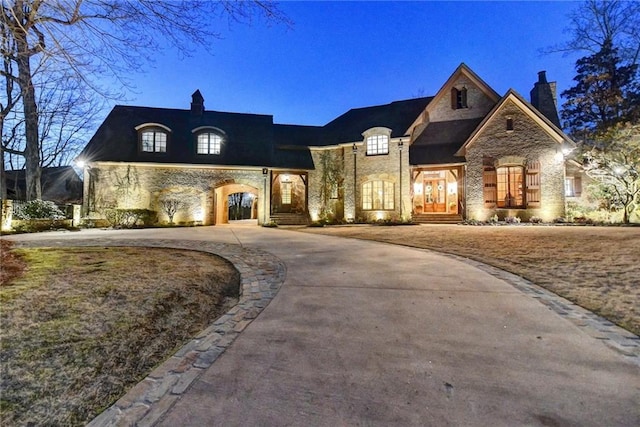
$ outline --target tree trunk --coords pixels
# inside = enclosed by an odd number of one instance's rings
[[[18,52],[17,60],[18,74],[18,80],[21,91],[25,124],[25,157],[26,191],[26,198],[28,201],[42,198],[41,185],[40,152],[38,130],[38,116],[35,92],[32,80],[32,75],[30,65],[30,50],[26,38],[16,37],[16,41]]]
[[[5,167],[4,163],[5,159],[5,154],[4,149],[0,142],[0,200],[7,199],[7,189],[6,182]],[[1,125],[0,128],[1,131]]]

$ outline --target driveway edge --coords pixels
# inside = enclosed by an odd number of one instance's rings
[[[522,277],[482,262],[461,256],[443,252],[433,251],[437,253],[475,267],[493,276],[506,282],[525,294],[536,299],[564,318],[571,322],[588,335],[600,341],[636,365],[640,367],[640,337],[604,318]],[[431,249],[422,249],[427,251]]]
[[[238,303],[164,362],[158,366],[112,405],[86,425],[92,427],[123,426],[151,426],[157,423],[174,405],[198,377],[220,357],[246,327],[252,322],[277,294],[286,276],[286,267],[277,257],[266,252],[237,245],[197,241],[152,239],[148,240],[116,239],[86,240],[60,241],[52,240],[15,242],[17,247],[106,246],[135,246],[193,250],[210,253],[221,257],[231,262],[241,275],[241,295]]]

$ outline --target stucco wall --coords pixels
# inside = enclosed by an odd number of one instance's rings
[[[467,163],[466,179],[467,189],[467,218],[485,220],[497,212],[499,216],[517,216],[525,220],[537,215],[547,222],[564,215],[564,160],[559,153],[560,145],[531,118],[527,115],[512,101],[507,101],[488,123],[477,139],[467,149],[466,157]],[[538,160],[540,164],[540,209],[485,209],[483,193],[483,156],[498,158],[509,156],[523,157],[530,161]],[[514,131],[506,131],[506,118],[513,118]]]
[[[214,200],[214,189],[227,184],[241,184],[258,190],[258,218],[262,219],[262,200],[264,192],[264,178],[261,170],[204,168],[193,166],[172,167],[149,165],[133,165],[97,163],[92,165],[85,175],[85,212],[98,213],[107,208],[148,209],[158,212],[160,222],[167,222],[168,218],[160,206],[160,201],[164,197],[180,198],[184,205],[175,215],[174,222],[195,222],[212,225],[215,221]],[[224,201],[215,201],[216,204]]]

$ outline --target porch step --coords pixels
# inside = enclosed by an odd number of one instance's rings
[[[278,213],[276,214],[270,214],[271,221],[272,221],[279,225],[309,225],[310,222],[308,214],[284,213]]]
[[[455,224],[459,223],[463,221],[462,215],[456,214],[414,214],[412,217],[413,222],[417,223],[430,224]]]

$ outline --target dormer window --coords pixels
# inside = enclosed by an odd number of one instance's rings
[[[366,155],[381,155],[389,153],[389,139],[388,135],[373,135],[366,138]]]
[[[139,151],[143,153],[166,153],[169,140],[169,136],[171,129],[159,123],[144,123],[135,127],[135,129],[138,133]]]
[[[462,89],[452,88],[451,95],[451,103],[452,109],[459,109],[468,108],[467,99],[467,88],[463,86]]]
[[[198,134],[197,139],[197,154],[219,155],[221,153],[222,137],[216,133],[208,132]]]
[[[165,131],[158,129],[147,129],[141,132],[141,152],[160,153],[165,153],[167,150],[167,134]]]

